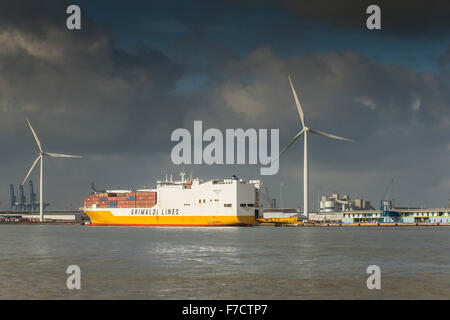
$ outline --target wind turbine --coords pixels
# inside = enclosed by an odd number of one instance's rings
[[[48,156],[58,158],[81,158],[81,156],[61,154],[45,152],[43,150],[40,142],[29,120],[26,119],[40,151],[38,156],[32,165],[30,169],[22,183],[23,186],[24,184],[35,167],[40,160],[40,221],[43,222],[43,168],[43,164],[44,156]]]
[[[304,212],[309,220],[309,179],[308,156],[308,134],[309,132],[324,136],[335,139],[340,140],[346,141],[354,143],[355,141],[320,131],[311,129],[305,125],[304,114],[295,90],[290,76],[288,77],[300,117],[301,122],[302,126],[302,130],[293,138],[285,148],[281,151],[280,156],[304,133],[304,171],[303,175],[304,181]]]

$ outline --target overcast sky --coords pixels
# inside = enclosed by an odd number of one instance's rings
[[[203,128],[280,128],[280,149],[302,128],[287,77],[293,78],[309,127],[357,140],[355,145],[318,136],[310,137],[310,201],[315,209],[318,194],[340,193],[371,200],[377,208],[390,181],[394,179],[393,196],[400,206],[442,207],[450,197],[450,10],[450,3],[441,1],[377,1],[382,11],[382,30],[371,31],[366,28],[366,8],[372,1],[98,1],[12,1],[0,0],[0,207],[9,208],[9,184],[19,185],[39,152],[25,120],[29,118],[47,152],[82,154],[84,159],[44,159],[45,199],[55,209],[81,206],[83,197],[89,193],[91,180],[99,187],[130,188],[152,186],[167,173],[177,175],[182,167],[171,164],[170,152],[175,143],[170,141],[171,132],[178,128],[192,129],[194,120],[203,120]],[[205,179],[229,177],[233,174],[249,179],[263,179],[273,198],[279,198],[279,184],[283,181],[285,206],[302,206],[302,185],[303,147],[301,138],[281,159],[279,174],[272,176],[259,176],[260,165],[182,165],[186,172]],[[82,12],[82,30],[70,32],[66,27],[66,9],[69,4],[79,4]],[[39,168],[31,176],[38,186]]]

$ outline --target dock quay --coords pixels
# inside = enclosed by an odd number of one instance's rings
[[[345,227],[343,228],[350,227],[407,227],[416,226],[420,227],[427,226],[450,226],[450,223],[293,223],[273,222],[268,223],[260,223],[255,226],[268,227],[320,227]]]
[[[79,224],[84,222],[85,218],[84,214],[82,210],[46,210],[44,213],[44,223],[61,224]],[[27,210],[2,210],[0,213],[0,224],[40,224],[39,217],[39,212]]]

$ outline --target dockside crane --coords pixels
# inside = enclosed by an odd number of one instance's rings
[[[387,200],[394,202],[395,199],[393,199],[394,187],[394,179],[391,179],[390,182],[387,187],[381,200],[383,201]],[[388,196],[390,196],[393,198],[390,200],[388,199]]]
[[[24,211],[27,210],[34,211],[39,209],[40,205],[39,201],[38,201],[33,187],[33,183],[30,179],[29,184],[30,189],[29,192],[30,197],[27,203],[23,185],[19,185],[19,192],[18,196],[16,195],[14,185],[10,183],[10,210],[20,210]],[[44,203],[43,206],[45,208],[49,206],[49,203]]]
[[[383,217],[386,220],[390,218],[393,222],[398,222],[401,220],[401,216],[399,212],[393,210],[393,200],[395,199],[389,200],[387,199],[390,192],[392,191],[391,197],[393,193],[392,189],[393,190],[394,179],[391,179],[391,180],[387,188],[381,201],[380,209]]]
[[[13,210],[17,209],[17,198],[15,194],[14,187],[14,185],[12,184],[10,184],[10,200],[11,204],[10,205],[11,210]]]
[[[33,184],[32,180],[29,181],[29,185],[30,191],[29,189],[30,195],[30,199],[29,206],[30,204],[30,209],[33,210],[37,209],[39,206],[39,205],[36,200],[36,194],[34,192],[33,188]]]
[[[25,210],[27,209],[26,198],[24,192],[23,185],[20,185],[19,190],[19,206],[20,210]]]
[[[91,182],[91,188],[92,194],[99,193],[106,193],[106,190],[97,190],[95,187],[94,182]]]
[[[272,198],[270,196],[269,191],[267,187],[262,185],[260,189],[260,195],[261,195],[259,199],[262,203],[261,202],[263,208],[265,204],[269,208],[274,208],[274,202]]]
[[[284,208],[283,197],[283,193],[284,183],[282,182],[280,182],[280,208]]]
[[[29,189],[30,195],[30,200],[28,206],[32,212],[33,211],[38,210],[40,206],[39,202],[35,193],[32,180],[29,181],[29,185],[30,191]],[[44,209],[50,205],[49,203],[44,203]]]

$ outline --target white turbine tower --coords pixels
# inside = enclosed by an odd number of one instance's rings
[[[40,142],[32,126],[28,119],[27,120],[28,124],[31,130],[36,142],[39,149],[39,155],[34,162],[22,183],[23,186],[39,160],[40,162],[40,221],[43,222],[43,168],[43,164],[44,156],[47,156],[59,158],[81,158],[81,156],[60,154],[45,152],[43,150]]]
[[[309,180],[308,157],[308,134],[309,132],[324,136],[335,139],[340,140],[346,141],[354,143],[354,141],[349,139],[344,138],[309,128],[305,125],[304,114],[295,90],[292,82],[290,76],[288,78],[290,83],[299,114],[302,126],[302,130],[293,138],[285,148],[281,151],[280,156],[303,134],[304,134],[304,183],[304,212],[309,220]]]

